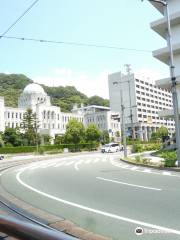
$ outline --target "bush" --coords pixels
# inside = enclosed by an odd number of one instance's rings
[[[43,151],[47,151],[58,150],[64,150],[62,149],[67,148],[72,152],[77,152],[83,150],[91,151],[93,150],[97,150],[98,146],[98,144],[96,143],[90,143],[92,144],[86,143],[82,143],[84,144],[68,144],[54,145],[50,145],[40,146],[39,149],[43,148]],[[36,152],[36,146],[22,146],[18,147],[4,147],[0,148],[0,154],[21,153],[25,153]]]
[[[143,158],[142,161],[143,164],[149,164],[150,163],[150,159],[148,158]]]
[[[167,167],[175,167],[175,163],[177,160],[177,153],[174,151],[165,151],[167,152],[162,152],[160,155],[160,157],[164,158],[165,160],[164,166]]]
[[[136,163],[140,163],[141,161],[141,156],[139,155],[137,156],[135,156],[135,161]]]
[[[159,150],[161,148],[161,144],[154,144],[156,143],[152,144],[153,143],[149,144],[135,144],[134,146],[134,150],[133,148],[134,152],[152,151],[155,150]]]

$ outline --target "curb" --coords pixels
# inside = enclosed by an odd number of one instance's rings
[[[149,168],[154,169],[168,171],[176,172],[180,172],[180,168],[178,169],[179,168],[175,168],[163,167],[165,168],[161,167],[153,166],[143,164],[139,164],[131,162],[128,161],[120,158],[120,162],[121,161],[128,164],[137,166]]]
[[[55,215],[49,213],[43,210],[36,208],[33,206],[19,199],[7,191],[0,184],[0,201],[5,204],[16,211],[16,213],[20,213],[18,214],[23,215],[25,216],[23,217],[32,218],[32,220],[37,221],[48,226],[66,234],[70,235],[79,239],[86,240],[112,240],[112,238],[103,236],[92,232],[82,228],[78,226],[74,223],[73,222]],[[10,166],[12,167],[8,167],[8,168],[12,168],[15,166]],[[23,163],[19,163],[20,166]],[[2,168],[1,171],[3,171]]]

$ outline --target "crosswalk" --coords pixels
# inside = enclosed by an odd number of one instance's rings
[[[101,163],[105,163],[109,161],[110,159],[107,157],[96,157],[92,159],[92,156],[91,158],[87,158],[83,159],[79,158],[75,157],[77,158],[65,159],[55,159],[50,161],[42,162],[37,162],[32,164],[27,168],[31,170],[42,169],[46,169],[51,167],[52,168],[59,168],[63,167],[74,166],[76,170],[79,170],[78,166],[81,165],[87,165]]]
[[[160,169],[150,168],[146,168],[142,166],[134,166],[130,164],[128,164],[124,162],[120,161],[116,159],[116,160],[112,158],[111,157],[110,161],[113,166],[124,169],[137,172],[145,173],[150,174],[154,174],[167,176],[174,177],[180,177],[180,174],[175,172],[159,170]]]
[[[39,162],[33,163],[27,167],[30,170],[42,169],[55,168],[72,167],[77,171],[79,171],[81,167],[86,166],[86,168],[90,165],[92,166],[99,163],[100,164],[105,164],[107,163],[114,167],[117,167],[122,169],[127,170],[149,174],[158,174],[166,176],[179,177],[180,177],[180,174],[168,171],[165,171],[146,167],[138,166],[134,166],[130,164],[120,161],[120,159],[116,157],[112,156],[94,156],[92,159],[92,156],[84,157],[85,156],[80,157],[79,155],[79,157],[75,156],[77,157],[66,158],[52,159],[45,162]]]

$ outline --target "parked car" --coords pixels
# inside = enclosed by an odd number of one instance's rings
[[[105,145],[101,148],[101,152],[104,153],[110,153],[117,152],[124,149],[123,148],[122,146],[120,147],[118,143],[110,143]]]

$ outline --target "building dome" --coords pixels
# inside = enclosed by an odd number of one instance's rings
[[[29,84],[24,88],[23,93],[28,94],[45,94],[44,90],[39,84],[31,83],[33,84]]]

